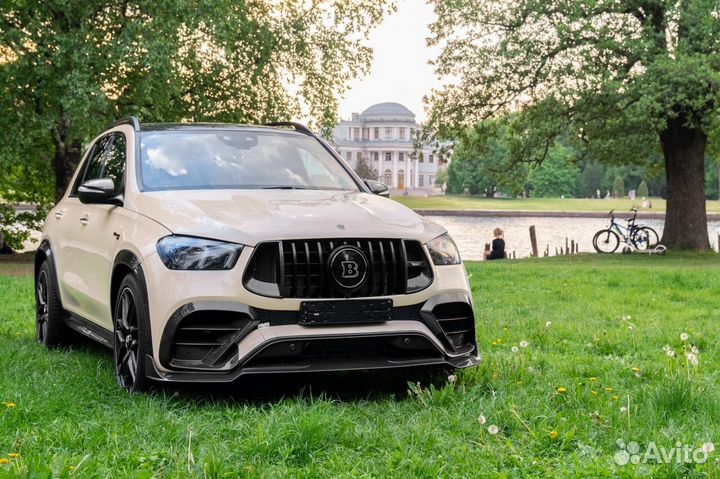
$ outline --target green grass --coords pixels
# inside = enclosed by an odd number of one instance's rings
[[[720,255],[674,255],[664,257],[628,256],[585,256],[469,264],[477,317],[477,336],[485,360],[479,367],[461,372],[455,385],[416,388],[408,395],[403,381],[397,394],[350,375],[345,387],[356,391],[355,397],[291,392],[247,401],[242,394],[203,388],[166,388],[146,396],[129,396],[114,384],[109,351],[81,345],[72,350],[47,351],[34,341],[32,283],[30,275],[0,276],[0,402],[16,403],[14,408],[0,405],[0,459],[16,452],[19,456],[0,468],[1,477],[86,477],[660,477],[718,477],[717,451],[711,455],[712,464],[615,465],[616,439],[673,448],[676,441],[696,447],[707,441],[720,442],[720,347],[717,342],[720,319]],[[698,368],[687,368],[684,359],[669,360],[662,349],[667,343],[680,352],[682,331],[700,348]],[[510,349],[525,339],[530,345],[514,354]],[[493,423],[501,430],[495,437],[486,430]],[[391,383],[393,377],[380,375],[374,379]],[[620,412],[630,402],[630,415]],[[482,414],[488,421],[482,426],[478,419]]]
[[[392,196],[393,199],[413,209],[469,209],[510,211],[514,210],[525,211],[572,211],[607,212],[613,209],[620,212],[629,211],[633,205],[640,206],[642,202],[638,200],[634,202],[627,199],[618,199],[598,200],[570,198],[566,199],[554,198],[500,199],[492,199],[476,196],[449,195],[432,197]],[[647,211],[665,212],[665,200],[652,198],[652,209]],[[720,201],[707,201],[707,212],[720,212]]]

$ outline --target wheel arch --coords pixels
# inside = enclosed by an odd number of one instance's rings
[[[129,274],[134,274],[138,280],[143,291],[144,298],[147,302],[147,286],[142,268],[140,259],[132,251],[126,250],[122,250],[117,253],[114,262],[111,277],[110,297],[111,315],[114,314],[118,290],[123,279]]]
[[[54,257],[51,246],[48,240],[44,239],[38,247],[35,253],[34,264],[34,281],[37,282],[38,274],[41,266],[45,261],[49,261],[52,269],[55,272]]]

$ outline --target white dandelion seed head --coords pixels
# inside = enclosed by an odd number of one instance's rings
[[[493,424],[488,427],[488,431],[491,435],[495,435],[498,434],[499,430],[499,428],[498,426]]]
[[[675,356],[675,352],[671,349],[668,349],[666,352],[667,356],[669,357],[673,357]]]
[[[486,419],[484,415],[481,414],[478,418],[479,423],[482,425],[484,425],[486,423]]]
[[[682,341],[686,341],[690,338],[689,337],[688,333],[684,333],[686,332],[682,333],[681,332],[680,338]]]
[[[547,328],[550,328],[552,326],[552,322],[551,321],[547,321],[545,324],[546,329]]]
[[[622,413],[626,413],[627,411],[627,407],[623,406],[620,408],[620,412]]]
[[[527,348],[529,344],[527,341],[524,340],[520,342],[520,347],[525,348]]]
[[[691,352],[695,354],[699,354],[699,348],[697,346],[693,345],[691,349]]]
[[[708,454],[714,451],[715,449],[715,447],[713,443],[711,442],[705,442],[702,446],[703,451],[704,451]]]
[[[513,353],[517,353],[519,350],[517,346],[513,346],[511,349],[511,350]]]
[[[457,379],[455,375],[452,374],[448,376],[447,380],[451,383],[455,383]]]
[[[667,344],[662,348],[664,352],[666,352],[670,350],[671,349],[670,345]]]

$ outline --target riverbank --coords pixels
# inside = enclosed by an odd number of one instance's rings
[[[642,214],[654,215],[659,214],[664,216],[666,205],[665,200],[658,198],[650,198],[651,208],[643,208],[641,200],[632,201],[628,199],[591,199],[569,198],[565,199],[551,198],[496,199],[472,196],[449,195],[445,196],[427,197],[395,196],[391,198],[415,210],[450,211],[477,211],[488,212],[492,211],[517,212],[517,214],[547,212],[551,214],[574,214],[579,212],[606,215],[612,208],[619,213],[629,212],[633,206],[637,206]],[[720,214],[720,201],[712,200],[706,202],[707,212]]]

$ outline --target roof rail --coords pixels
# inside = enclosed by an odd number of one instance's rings
[[[310,129],[306,126],[300,123],[296,122],[273,122],[269,123],[264,123],[263,126],[276,127],[291,127],[297,131],[313,136],[315,136]]]
[[[129,117],[124,117],[114,122],[109,128],[112,128],[121,125],[131,125],[135,131],[140,131],[140,123],[137,117],[133,116],[127,116]]]

